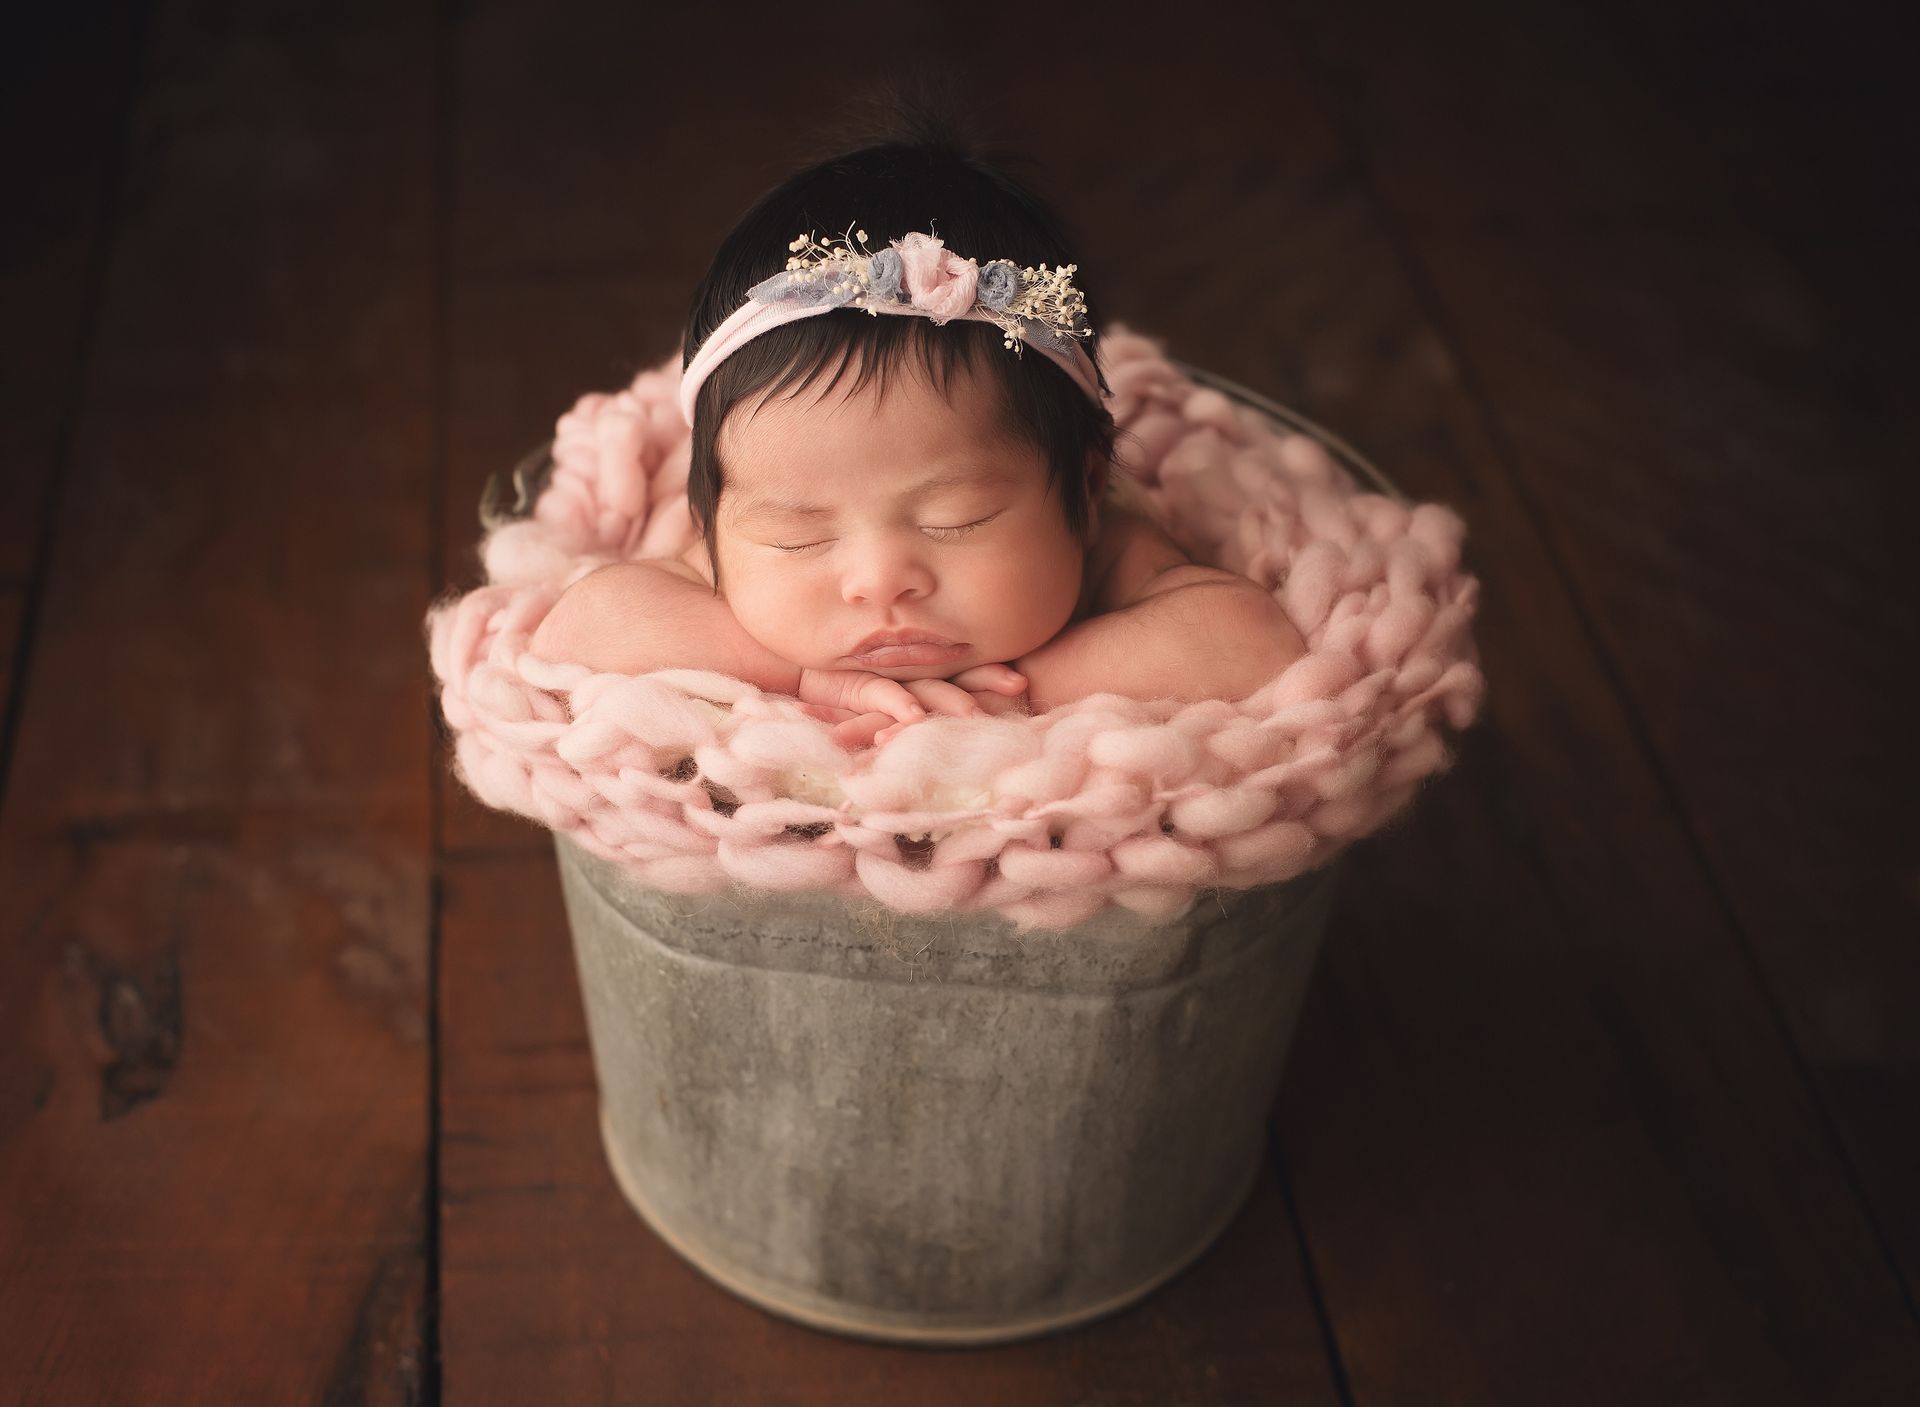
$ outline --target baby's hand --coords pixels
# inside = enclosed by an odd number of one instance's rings
[[[1027,684],[1024,677],[1004,664],[975,666],[947,680],[895,681],[860,671],[802,671],[801,701],[817,705],[806,712],[836,725],[832,734],[838,744],[850,749],[883,744],[903,728],[933,713],[963,717],[1021,711]]]
[[[1028,712],[1028,681],[1022,673],[1006,664],[978,665],[953,676],[949,682],[970,694],[980,711],[992,715]]]
[[[819,709],[808,711],[822,717],[821,709],[853,715],[876,713],[901,722],[916,721],[926,716],[926,709],[903,683],[872,672],[860,670],[826,670],[801,668],[796,696],[805,704],[818,705]]]

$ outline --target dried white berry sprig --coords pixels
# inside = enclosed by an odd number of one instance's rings
[[[846,233],[822,239],[809,230],[790,241],[785,273],[764,281],[752,290],[752,296],[763,301],[803,300],[809,303],[864,304],[871,315],[878,316],[875,304],[913,301],[905,286],[899,240],[876,252],[867,248],[867,231],[850,227]],[[1071,282],[1078,265],[1021,267],[1005,260],[992,260],[983,266],[970,259],[958,259],[974,275],[974,296],[968,311],[1002,329],[1004,346],[1019,353],[1028,336],[1028,323],[1040,323],[1056,337],[1090,338],[1084,295]]]

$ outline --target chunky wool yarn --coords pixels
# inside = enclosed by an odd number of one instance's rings
[[[1479,582],[1459,569],[1464,523],[1451,509],[1363,492],[1320,443],[1183,376],[1154,341],[1113,325],[1099,348],[1122,438],[1120,466],[1170,534],[1198,560],[1240,572],[1276,594],[1309,651],[1247,700],[1184,703],[1099,694],[1033,717],[928,718],[879,747],[847,753],[793,700],[705,670],[666,670],[630,678],[531,655],[528,639],[566,586],[608,561],[677,555],[695,539],[687,504],[688,431],[677,405],[677,355],[615,394],[586,394],[557,422],[551,478],[527,517],[488,533],[481,552],[489,583],[434,607],[427,626],[458,776],[485,803],[533,818],[627,868],[639,884],[670,892],[831,890],[909,913],[997,911],[1023,929],[1070,927],[1112,903],[1155,920],[1176,917],[1207,887],[1242,888],[1284,881],[1323,863],[1409,806],[1422,782],[1453,763],[1442,728],[1462,731],[1476,718],[1486,688],[1470,630]]]

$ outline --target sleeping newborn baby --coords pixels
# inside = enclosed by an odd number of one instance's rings
[[[1006,412],[1002,387],[970,356],[955,361],[943,388],[918,356],[900,356],[862,386],[854,374],[825,389],[755,394],[726,409],[714,441],[714,501],[699,539],[680,558],[609,564],[566,590],[530,642],[535,655],[625,674],[675,667],[714,670],[801,700],[848,749],[881,743],[926,716],[1042,711],[1100,692],[1184,701],[1245,698],[1305,652],[1302,640],[1273,597],[1244,575],[1193,563],[1116,482],[1107,456],[1090,452],[1085,465],[1085,525],[1077,529],[1044,453]]]

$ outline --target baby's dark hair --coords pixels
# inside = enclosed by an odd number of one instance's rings
[[[1077,263],[1061,222],[1050,208],[1001,169],[1007,158],[983,152],[961,136],[952,111],[922,95],[902,97],[897,90],[884,95],[879,123],[870,123],[865,141],[801,170],[761,196],[724,237],[694,297],[683,342],[683,368],[710,334],[745,302],[752,286],[784,270],[794,237],[810,230],[823,239],[865,231],[867,247],[877,251],[912,231],[935,233],[951,251],[981,263],[1003,258],[1023,267]],[[1043,453],[1069,527],[1084,545],[1092,522],[1087,466],[1094,455],[1110,460],[1118,433],[1110,413],[1092,400],[1053,359],[1029,347],[1017,354],[1003,345],[1003,332],[992,323],[955,319],[940,327],[920,316],[875,316],[850,306],[786,324],[755,337],[723,361],[702,384],[695,398],[688,491],[692,522],[704,536],[717,585],[719,569],[712,527],[725,477],[716,446],[727,411],[764,391],[770,396],[805,390],[832,367],[823,395],[856,363],[855,392],[877,378],[883,395],[898,364],[917,354],[931,384],[945,392],[958,366],[984,372],[997,390],[1006,429]],[[1098,366],[1099,304],[1089,293],[1086,317],[1093,334],[1079,341]],[[1086,295],[1089,282],[1076,270],[1073,283]]]

